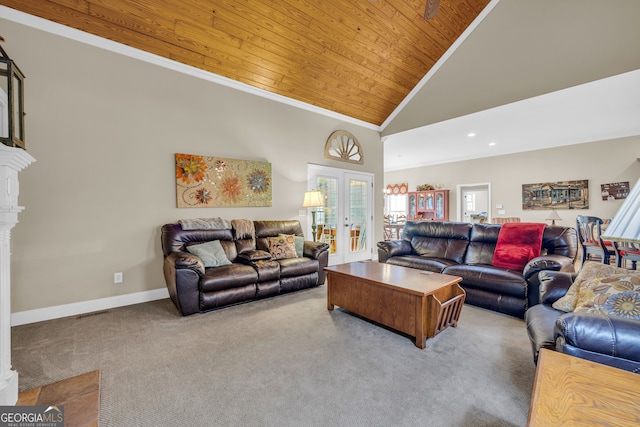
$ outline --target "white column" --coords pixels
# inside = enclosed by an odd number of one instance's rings
[[[18,172],[36,160],[24,150],[6,146],[0,143],[0,406],[16,405],[18,397],[18,373],[12,369],[11,358],[11,288],[10,265],[10,243],[11,229],[18,223],[18,213],[25,209],[17,205],[19,191]]]

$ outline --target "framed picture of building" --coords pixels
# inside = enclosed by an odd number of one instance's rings
[[[589,209],[589,193],[588,180],[576,180],[572,181],[551,182],[532,184],[522,184],[522,210],[528,210],[570,209]]]

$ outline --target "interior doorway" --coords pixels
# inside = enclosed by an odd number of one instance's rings
[[[491,183],[474,183],[472,184],[463,184],[457,185],[457,192],[458,196],[457,207],[457,221],[470,223],[477,222],[491,222],[492,215],[491,208]]]

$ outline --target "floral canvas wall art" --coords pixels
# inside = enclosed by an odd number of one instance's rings
[[[209,156],[176,153],[175,158],[175,165],[177,200],[177,208],[196,207],[267,207],[272,205],[272,181],[271,164],[267,162],[231,159]]]

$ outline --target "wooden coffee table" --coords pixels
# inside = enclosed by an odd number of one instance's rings
[[[326,267],[328,291],[327,308],[331,311],[337,305],[357,315],[415,337],[416,346],[422,349],[426,346],[426,336],[432,338],[448,326],[456,327],[466,294],[459,284],[463,278],[383,263],[364,261]]]

